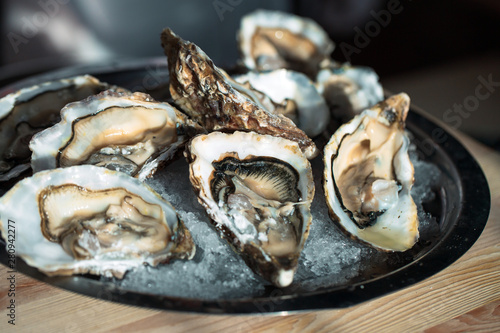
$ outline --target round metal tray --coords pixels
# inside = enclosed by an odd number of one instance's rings
[[[210,300],[178,297],[132,291],[121,288],[111,280],[101,279],[88,275],[65,277],[48,277],[18,258],[16,270],[41,281],[64,289],[106,300],[139,306],[178,311],[212,313],[277,313],[348,307],[405,288],[433,275],[450,265],[464,254],[479,237],[487,221],[490,208],[490,195],[487,182],[479,165],[465,148],[449,133],[418,113],[409,111],[407,126],[420,158],[437,166],[443,175],[432,189],[436,198],[424,208],[435,217],[439,225],[439,236],[422,240],[413,249],[400,254],[391,254],[393,260],[382,267],[364,272],[347,284],[323,287],[313,290],[294,288],[276,289],[269,284],[262,293],[247,298]],[[0,89],[0,96],[30,85],[50,80],[83,74],[91,74],[108,83],[119,85],[134,91],[145,91],[160,100],[168,97],[168,73],[165,58],[136,60],[90,66],[73,67],[26,79]],[[0,240],[0,256],[2,264],[7,265],[7,255],[3,240]],[[1,184],[2,193],[13,184]],[[321,162],[313,162],[313,169],[320,166]],[[323,191],[318,187],[316,192]]]

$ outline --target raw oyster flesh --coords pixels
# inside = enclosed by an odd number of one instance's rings
[[[410,99],[405,93],[393,96],[365,111],[337,130],[324,149],[325,172],[324,177],[324,189],[327,201],[332,217],[351,235],[377,248],[392,251],[404,251],[411,248],[418,239],[418,222],[416,206],[411,196],[410,191],[414,181],[414,170],[408,155],[409,140],[404,130],[406,116],[410,105]]]
[[[249,72],[245,74],[235,76],[234,79],[241,84],[248,85],[253,89],[268,97],[273,103],[270,112],[279,112],[288,117],[301,129],[310,137],[315,137],[322,133],[326,128],[330,120],[330,112],[325,100],[317,90],[314,84],[308,77],[301,73],[285,69],[280,69],[266,72]]]
[[[28,144],[33,134],[42,130],[58,122],[60,118],[60,110],[68,103],[82,99],[112,87],[89,75],[85,75],[55,81],[51,81],[19,90],[0,99],[0,181],[5,181],[15,177],[29,168],[29,162],[31,155]]]
[[[40,172],[19,182],[0,199],[0,226],[3,238],[7,239],[8,220],[15,221],[17,230],[16,247],[16,255],[22,257],[28,264],[37,268],[48,275],[68,275],[82,273],[89,273],[99,275],[122,277],[127,270],[147,263],[154,266],[174,258],[190,259],[194,256],[195,250],[191,235],[177,215],[173,207],[147,186],[138,180],[123,173],[96,166],[85,165],[57,169]]]
[[[318,150],[312,140],[289,119],[281,115],[273,114],[266,110],[261,108],[244,95],[235,89],[222,71],[217,68],[206,54],[194,44],[183,40],[167,28],[163,31],[161,36],[164,49],[168,59],[168,65],[170,76],[170,92],[175,102],[189,115],[209,131],[220,130],[232,131],[239,130],[254,131],[261,134],[267,134],[292,140],[297,142],[308,158],[313,158],[318,154]]]
[[[323,61],[330,62],[329,58],[334,48],[334,44],[329,38],[326,32],[313,20],[282,12],[261,9],[244,16],[241,21],[238,33],[238,43],[244,65],[250,70],[263,71],[284,68],[302,72],[312,78],[315,77]]]
[[[145,93],[119,93],[112,91],[106,91],[81,101],[68,104],[61,111],[61,122],[35,135],[30,142],[30,148],[33,152],[32,167],[34,172],[61,167],[83,164],[91,164],[125,172],[142,180],[154,173],[159,163],[170,158],[178,148],[192,135],[202,128],[167,102],[157,102]]]
[[[214,132],[209,134],[195,137],[190,143],[186,155],[190,163],[190,179],[200,202],[205,208],[222,236],[240,253],[247,264],[255,272],[279,287],[288,286],[293,280],[300,253],[308,236],[311,220],[310,205],[314,196],[314,185],[311,166],[295,142],[281,138],[253,133],[237,132],[230,134]]]

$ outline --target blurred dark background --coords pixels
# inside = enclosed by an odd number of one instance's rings
[[[238,58],[236,34],[242,16],[258,8],[276,9],[314,18],[328,33],[337,45],[332,57],[339,61],[349,61],[353,64],[373,67],[378,73],[385,88],[394,92],[406,91],[414,103],[440,119],[493,147],[500,148],[500,40],[500,1],[494,0],[399,0],[320,0],[316,1],[296,0],[292,1],[236,0],[192,0],[188,1],[156,0],[133,1],[129,0],[36,0],[5,0],[0,3],[1,26],[0,73],[0,87],[27,76],[75,64],[102,63],[112,60],[163,56],[159,38],[161,30],[168,26],[182,37],[199,45],[219,66],[232,66]],[[481,98],[476,97],[479,84],[482,93]],[[456,110],[462,106],[468,108],[460,113]]]

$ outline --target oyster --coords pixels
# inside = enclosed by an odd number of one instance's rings
[[[314,185],[311,166],[295,142],[280,138],[253,133],[237,132],[230,134],[214,132],[207,135],[196,136],[190,143],[186,155],[190,163],[190,179],[200,202],[207,211],[221,235],[240,253],[247,264],[258,274],[280,287],[288,286],[292,282],[300,253],[308,236],[311,219],[310,207],[314,194]]]
[[[284,115],[290,119],[295,123],[297,112],[295,103],[278,103],[274,102],[271,98],[264,93],[254,88],[246,79],[245,82],[239,82],[238,77],[242,76],[244,75],[235,75],[234,77],[230,76],[227,72],[222,69],[218,68],[218,69],[224,76],[225,81],[230,84],[232,88],[242,94],[252,102],[256,104],[258,108],[263,109],[271,113],[280,114]]]
[[[0,199],[0,228],[3,238],[7,240],[9,221],[14,221],[17,230],[15,247],[16,255],[24,259],[29,265],[37,268],[48,275],[67,275],[85,273],[108,276],[123,277],[126,271],[132,268],[141,266],[145,263],[155,266],[174,258],[190,259],[194,256],[195,248],[190,234],[176,213],[172,206],[142,182],[123,173],[88,165],[83,165],[40,172],[19,182]]]
[[[0,99],[0,181],[5,181],[17,176],[29,168],[29,163],[31,155],[28,144],[33,134],[53,125],[59,121],[59,112],[67,103],[79,100],[112,87],[89,75],[84,75],[55,81],[51,81],[19,90]]]
[[[343,122],[347,122],[362,111],[376,104],[384,99],[383,90],[378,77],[374,70],[368,67],[353,67],[349,65],[331,67],[322,69],[318,74],[316,79],[318,90],[324,97],[331,111],[333,117]]]
[[[270,98],[274,105],[282,106],[280,108],[276,107],[270,112],[281,112],[292,120],[301,129],[310,137],[315,137],[324,131],[330,120],[330,115],[328,107],[323,97],[318,92],[312,81],[308,77],[301,73],[284,69],[279,69],[274,71],[264,72],[249,72],[246,74],[235,76],[234,79],[241,84],[249,84],[253,89],[258,91]],[[296,112],[289,112],[293,110]]]
[[[408,95],[403,93],[393,96],[365,111],[340,127],[332,137],[324,149],[324,189],[331,216],[351,235],[377,248],[392,251],[404,251],[411,248],[418,239],[418,226],[417,209],[410,192],[414,181],[414,170],[408,155],[409,139],[404,131],[405,121],[410,103]]]
[[[168,28],[163,31],[161,36],[164,49],[168,59],[168,65],[170,76],[170,91],[173,99],[185,112],[209,131],[220,130],[232,131],[239,130],[244,130],[286,138],[297,142],[308,158],[312,158],[317,155],[318,151],[313,141],[289,119],[281,115],[273,114],[260,107],[244,94],[233,88],[233,84],[227,79],[226,74],[217,68],[204,52],[192,43],[182,40]]]
[[[199,126],[169,104],[154,101],[149,95],[142,93],[119,93],[112,91],[106,91],[81,101],[68,104],[61,112],[61,122],[35,135],[30,142],[30,148],[33,152],[32,159],[32,168],[34,172],[61,167],[83,164],[91,164],[125,172],[142,180],[153,174],[160,163],[170,158],[178,148],[192,135],[201,130]]]
[[[329,58],[334,48],[334,44],[329,38],[326,32],[313,20],[278,11],[265,10],[259,9],[243,17],[238,33],[238,38],[240,51],[244,65],[251,70],[262,71],[284,68],[302,72],[313,78],[319,69],[323,61],[330,62]]]

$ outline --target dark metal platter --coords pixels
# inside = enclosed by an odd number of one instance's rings
[[[410,111],[407,121],[407,128],[413,136],[412,141],[416,145],[419,158],[437,166],[442,174],[438,183],[431,189],[436,197],[423,208],[435,217],[439,225],[438,235],[426,237],[412,249],[401,254],[394,254],[384,266],[368,270],[347,284],[308,290],[297,288],[278,289],[268,285],[263,293],[250,298],[210,300],[174,297],[124,290],[111,281],[107,281],[88,275],[65,277],[48,277],[18,258],[16,268],[20,272],[46,283],[68,290],[106,300],[139,306],[177,311],[226,314],[237,313],[279,313],[323,309],[344,308],[388,294],[417,283],[448,267],[465,253],[479,237],[487,221],[490,208],[490,194],[486,179],[479,165],[470,154],[451,134],[418,113]],[[103,81],[137,91],[144,91],[161,100],[168,97],[168,75],[165,58],[114,62],[102,65],[73,67],[26,79],[0,89],[0,96],[37,83],[82,74],[91,74]],[[0,261],[7,266],[7,255],[4,241],[0,239]],[[3,184],[0,188],[2,193],[13,184]],[[317,192],[323,191],[317,187]]]

